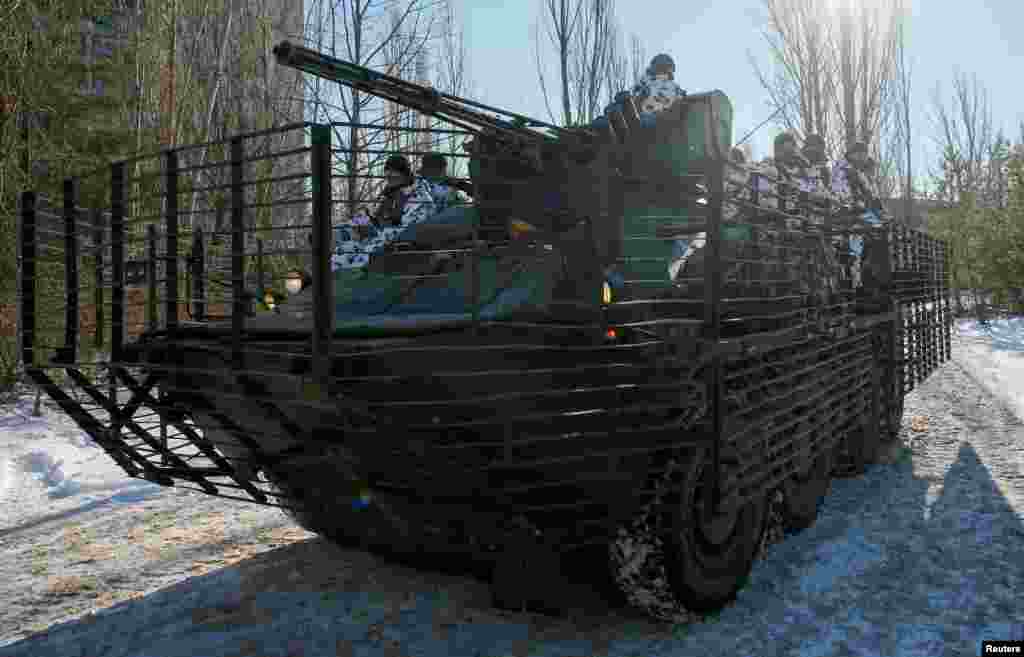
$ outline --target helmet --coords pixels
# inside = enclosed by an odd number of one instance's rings
[[[673,59],[668,55],[663,53],[657,55],[652,59],[647,72],[652,75],[660,73],[665,73],[674,74],[675,70],[675,65]]]
[[[864,142],[858,141],[852,144],[847,151],[847,155],[855,153],[862,153],[866,155],[868,152],[868,147]]]
[[[401,173],[407,176],[411,175],[411,167],[407,158],[402,155],[394,155],[389,157],[386,161],[384,168],[385,171],[391,171]]]
[[[786,143],[792,143],[794,146],[797,145],[797,141],[796,137],[793,133],[788,131],[784,131],[775,137],[774,141],[774,145],[776,148],[780,147]]]

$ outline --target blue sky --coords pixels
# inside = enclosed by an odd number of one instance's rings
[[[948,90],[955,66],[969,73],[977,73],[990,94],[995,124],[1016,140],[1024,114],[1024,86],[1020,83],[1024,61],[1024,40],[1019,31],[1024,22],[1024,0],[912,0],[912,18],[908,38],[913,66],[918,163],[927,155],[927,164],[933,163],[935,150],[928,136],[932,132],[924,113],[929,110],[931,90],[940,81]],[[676,80],[689,92],[718,88],[728,94],[735,108],[734,139],[738,139],[770,115],[762,91],[752,69],[748,53],[761,62],[767,62],[767,49],[761,31],[764,24],[762,0],[675,0],[668,2],[618,0],[618,17],[626,33],[636,33],[643,41],[649,57],[661,51],[671,54],[677,64]],[[477,99],[544,119],[548,117],[537,80],[532,27],[540,16],[541,0],[456,0],[465,26]],[[757,158],[766,156],[777,128],[769,123],[750,140]],[[925,173],[915,164],[916,174]]]

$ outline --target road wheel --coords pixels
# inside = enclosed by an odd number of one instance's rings
[[[830,488],[834,449],[828,448],[819,453],[811,464],[802,472],[798,472],[783,483],[783,503],[782,512],[785,529],[789,531],[796,531],[808,528],[813,525],[817,517],[820,502],[827,494]]]
[[[698,448],[691,463],[684,467],[680,493],[672,508],[673,520],[666,558],[672,588],[682,604],[693,611],[706,612],[718,609],[732,600],[750,572],[766,525],[768,500],[762,495],[730,513],[717,513],[713,508],[706,485],[712,476],[711,451],[705,448]]]
[[[871,409],[874,404],[880,407],[881,399],[880,370],[876,367],[872,374],[872,384],[869,389],[871,396],[867,407],[859,418],[859,423],[854,425],[847,434],[845,441],[845,457],[841,473],[846,476],[859,476],[866,471],[867,466],[877,461],[882,441],[881,434],[881,413],[876,417]]]
[[[896,306],[896,324],[885,328],[885,350],[882,362],[884,387],[883,396],[884,411],[882,419],[884,424],[881,436],[883,442],[890,442],[898,440],[904,412],[904,403],[902,386],[903,376],[903,364],[902,360],[904,348],[902,329],[902,311]]]

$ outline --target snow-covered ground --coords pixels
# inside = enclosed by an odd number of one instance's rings
[[[57,516],[70,516],[106,504],[131,503],[157,493],[162,489],[157,485],[130,477],[68,417],[50,403],[41,404],[41,417],[32,416],[33,399],[23,396],[12,406],[0,406],[0,536],[14,528]]]
[[[160,487],[127,477],[102,450],[57,409],[44,403],[42,417],[31,416],[31,398],[23,398],[13,407],[0,407],[0,546],[6,534],[53,519],[70,518],[100,506],[132,503],[163,494]],[[994,320],[986,329],[969,320],[957,322],[959,361],[976,380],[1024,421],[1024,319]],[[842,578],[878,567],[881,548],[862,537],[858,528],[831,536],[828,521],[811,530],[826,537],[818,541],[809,534],[786,549],[794,552],[800,543],[815,540],[814,561],[793,576],[798,590],[822,597]],[[312,643],[322,628],[323,637],[347,635],[346,624],[357,623],[353,632],[370,621],[357,615],[351,606],[331,608],[326,619],[323,600],[317,599],[320,611],[303,616]],[[166,641],[149,644],[145,655],[201,654],[194,650],[209,650],[208,655],[233,654],[214,633],[203,644],[194,633],[180,646],[169,634],[175,625],[168,620],[164,626],[154,622]],[[795,644],[766,638],[763,654],[830,655],[850,638],[826,633],[827,638]],[[941,642],[942,627],[900,625],[893,628],[876,627],[875,633],[892,633],[901,647],[899,654],[927,654],[910,647]],[[653,643],[619,637],[607,654],[694,654],[672,650],[673,638]],[[195,579],[169,591],[149,594],[152,608],[172,607],[166,600],[173,597],[179,606],[189,605],[189,595],[232,588],[204,584],[193,590]],[[436,620],[428,613],[421,618],[403,617],[400,627],[406,639],[423,634],[422,647],[413,654],[434,654],[425,647]],[[459,625],[459,632],[466,633],[463,649],[454,649],[460,641],[444,642],[446,654],[486,654],[468,647],[480,644],[485,634],[497,630],[479,625]],[[979,638],[1024,639],[1024,629],[1008,617],[993,619]],[[589,640],[572,646],[549,643],[531,654],[590,654]],[[74,639],[62,649],[60,636],[69,637],[69,629],[46,645],[53,655],[84,654]],[[853,480],[839,484],[840,494],[857,500],[870,482]],[[253,627],[244,630],[267,641],[285,630]],[[135,612],[110,617],[123,625],[147,622]],[[111,648],[107,655],[142,657],[143,653]],[[513,633],[528,629],[515,623],[501,624],[500,630]],[[872,621],[856,622],[845,620],[842,627],[872,625]],[[722,615],[745,613],[746,605],[741,604]],[[0,647],[0,656],[17,649],[17,643]],[[753,607],[768,610],[772,603],[767,598]],[[386,654],[367,649],[344,654]],[[503,639],[489,644],[507,646],[516,642]],[[431,610],[439,606],[428,601],[418,608]],[[882,654],[868,648],[851,654]],[[229,567],[216,576],[235,577]],[[305,654],[336,654],[325,651]],[[1024,461],[1017,470],[1024,473]],[[265,654],[286,654],[272,650]]]
[[[971,320],[960,320],[956,328],[963,339],[960,346],[968,355],[963,361],[975,379],[980,382],[995,396],[1008,406],[1018,418],[1024,419],[1024,318],[992,320],[986,328]]]
[[[13,527],[57,515],[69,515],[105,504],[130,503],[161,492],[160,486],[129,477],[69,418],[52,404],[43,403],[41,417],[32,417],[32,399],[22,397],[14,407],[0,407],[0,535]],[[1024,317],[992,321],[985,329],[972,320],[960,320],[955,329],[964,340],[960,346],[971,354],[964,361],[970,368],[974,377],[1024,421]]]

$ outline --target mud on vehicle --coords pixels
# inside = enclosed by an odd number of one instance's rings
[[[628,551],[639,532],[655,537],[671,597],[692,610],[714,610],[730,601],[752,566],[774,496],[790,529],[810,526],[834,473],[860,473],[899,431],[904,396],[950,356],[945,245],[888,217],[880,226],[868,225],[851,209],[796,193],[778,181],[754,185],[756,172],[726,161],[732,138],[732,105],[721,91],[689,95],[647,129],[630,109],[609,116],[606,131],[568,130],[404,82],[286,43],[274,50],[281,63],[355,88],[425,117],[419,126],[302,124],[112,164],[98,180],[68,179],[61,195],[22,194],[20,336],[26,371],[129,475],[160,483],[285,508],[301,525],[332,540],[376,550],[468,555],[494,564],[495,601],[514,607],[534,594],[513,588],[524,559],[599,546],[624,580],[643,576]],[[361,268],[331,272],[332,226],[378,191],[381,174],[373,153],[348,153],[337,135],[351,129],[386,135],[379,160],[398,149],[413,157],[440,145],[473,186],[473,201],[411,226]],[[63,317],[43,325],[35,288],[43,271],[64,275],[67,303]],[[864,256],[855,262],[847,255],[850,236],[864,239]]]

